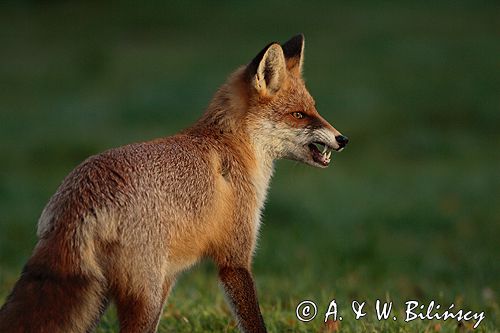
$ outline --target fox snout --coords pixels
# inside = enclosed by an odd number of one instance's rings
[[[342,134],[328,122],[320,116],[320,119],[327,133],[326,138],[325,137],[326,142],[331,148],[332,149],[339,152],[343,150],[349,141],[348,137]]]

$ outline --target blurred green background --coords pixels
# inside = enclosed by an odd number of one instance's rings
[[[269,41],[284,41],[300,31],[306,36],[305,78],[321,114],[352,140],[344,153],[334,155],[332,167],[322,170],[280,160],[271,187],[254,268],[262,310],[270,332],[350,332],[461,332],[470,330],[471,323],[416,321],[404,324],[402,313],[405,300],[436,301],[446,308],[453,302],[460,308],[486,312],[486,318],[476,331],[498,331],[500,279],[500,3],[480,1],[349,2],[276,1],[104,3],[98,2],[11,2],[0,4],[0,303],[7,295],[36,242],[36,221],[44,206],[66,174],[88,156],[116,146],[173,134],[191,124],[200,116],[216,89],[235,68],[250,61]],[[236,332],[236,327],[217,284],[215,268],[207,262],[184,274],[167,303],[159,332]],[[380,323],[373,316],[373,300],[392,299],[400,320]],[[295,317],[295,307],[303,298],[317,301],[319,315],[313,322],[301,323]],[[330,299],[336,298],[344,319],[339,326],[321,323]],[[348,313],[352,299],[369,301],[368,316],[356,322]],[[118,326],[112,308],[101,322],[98,332],[114,332]]]

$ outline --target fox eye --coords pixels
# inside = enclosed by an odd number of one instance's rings
[[[305,117],[304,113],[300,112],[294,112],[293,111],[292,116],[297,119],[301,119]]]

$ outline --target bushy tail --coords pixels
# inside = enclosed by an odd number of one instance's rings
[[[57,273],[45,266],[33,261],[35,255],[25,267],[20,278],[15,285],[6,302],[0,310],[0,333],[29,333],[88,332],[94,328],[105,305],[102,282],[92,277],[82,275]]]

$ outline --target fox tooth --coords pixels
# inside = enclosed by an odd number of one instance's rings
[[[327,152],[327,147],[325,144],[323,148],[322,154],[325,154],[326,150]]]
[[[332,152],[333,151],[329,151],[327,155],[325,156],[329,159],[330,159]]]

